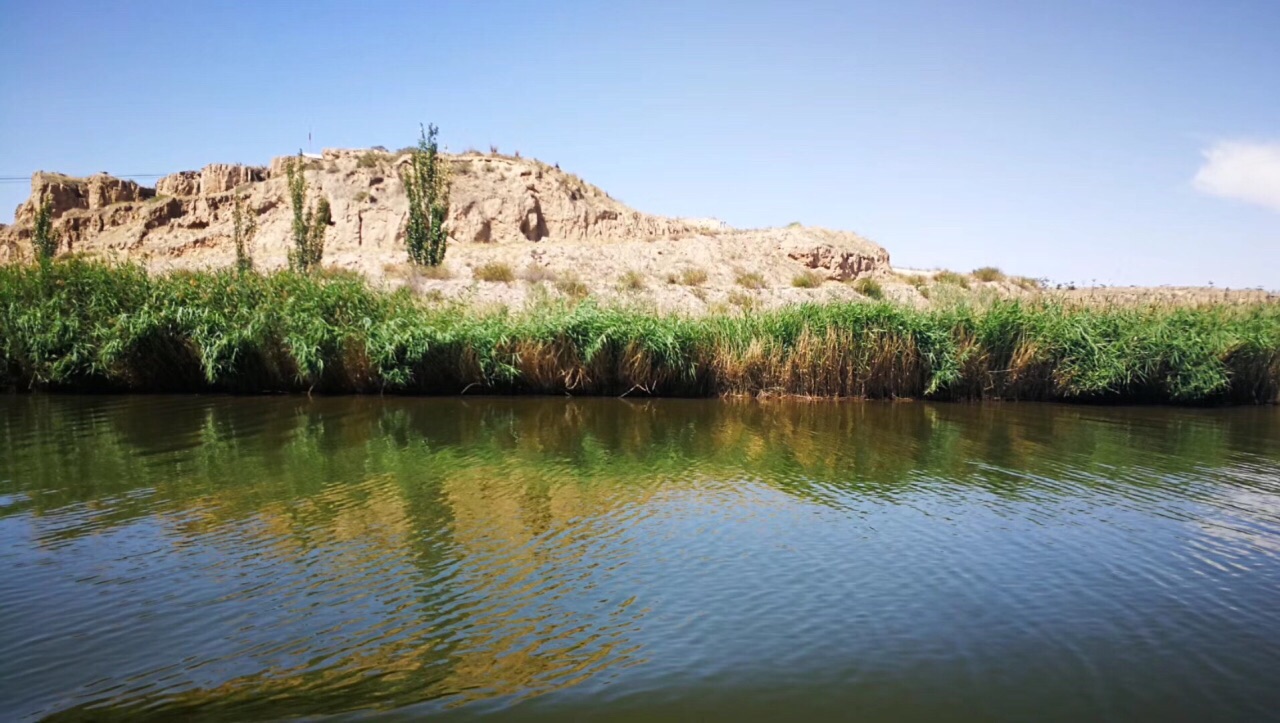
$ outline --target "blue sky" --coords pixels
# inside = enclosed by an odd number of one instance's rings
[[[1088,283],[1203,284],[1280,288],[1280,3],[1274,0],[1007,2],[363,2],[81,2],[0,0],[6,42],[0,45],[0,176],[27,176],[37,168],[72,173],[163,173],[218,162],[257,163],[299,150],[313,132],[315,147],[409,146],[420,121],[436,122],[451,149],[498,147],[561,165],[640,210],[671,215],[716,216],[743,228],[800,222],[857,231],[886,246],[897,265],[965,269],[991,264],[1015,273]],[[29,192],[24,183],[0,183],[0,222]]]

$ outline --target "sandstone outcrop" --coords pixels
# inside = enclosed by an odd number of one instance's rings
[[[157,181],[156,190],[158,195],[183,197],[200,195],[200,173],[196,171],[181,171],[164,176]]]
[[[209,164],[200,171],[182,171],[162,177],[157,182],[155,191],[159,195],[185,197],[220,194],[234,189],[244,184],[264,181],[269,172],[268,168],[226,164]]]
[[[855,234],[823,229],[777,229],[780,248],[790,258],[799,262],[833,280],[848,280],[874,274],[879,270],[887,269],[890,263],[888,252],[881,247]]]
[[[333,209],[324,256],[326,264],[359,271],[374,279],[392,279],[407,260],[403,232],[409,206],[400,175],[411,156],[375,150],[327,150],[320,156],[276,158],[266,167],[218,164],[164,176],[153,189],[101,174],[83,180],[43,171],[32,176],[32,197],[17,210],[15,225],[0,229],[0,262],[28,254],[32,219],[39,200],[50,199],[61,251],[133,259],[155,270],[228,267],[233,261],[232,208],[237,194],[256,217],[258,231],[251,248],[258,268],[271,269],[285,267],[291,240],[292,213],[284,168],[290,162],[301,163],[312,200],[324,196]],[[795,275],[810,268],[823,278],[836,281],[889,272],[888,252],[853,233],[807,228],[734,230],[713,219],[675,219],[635,211],[572,174],[532,159],[470,153],[446,156],[453,178],[448,219],[450,242],[448,262],[456,268],[474,266],[493,258],[518,268],[539,265],[582,275],[613,290],[620,272],[636,268],[663,280],[678,267],[698,266],[709,272],[708,284],[737,289],[734,279],[745,270],[761,273],[785,289]]]
[[[55,173],[37,172],[32,177],[32,195],[15,212],[15,226],[29,225],[32,221],[37,207],[46,201],[50,203],[52,217],[56,219],[76,210],[101,210],[117,204],[137,202],[156,195],[153,189],[142,187],[134,181],[115,178],[105,174],[96,174],[87,178],[74,178]]]
[[[149,198],[155,195],[154,189],[140,187],[135,181],[118,179],[105,174],[96,174],[87,180],[87,208],[92,210],[105,208],[114,204],[135,202]]]

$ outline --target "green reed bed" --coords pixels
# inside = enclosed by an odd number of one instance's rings
[[[239,274],[233,271],[150,276],[135,266],[112,266],[72,260],[47,267],[0,267],[0,385],[8,388],[154,391],[492,393],[640,394],[691,396],[730,394],[838,397],[1267,403],[1280,399],[1280,305],[1097,307],[1014,301],[922,311],[885,302],[804,304],[766,312],[690,317],[585,303],[552,302],[524,312],[482,310],[376,290],[352,274]]]

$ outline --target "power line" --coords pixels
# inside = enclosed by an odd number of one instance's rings
[[[151,179],[163,177],[170,174],[160,173],[139,173],[135,174],[108,174],[115,178],[128,179]],[[32,176],[0,176],[0,183],[8,183],[29,182]]]

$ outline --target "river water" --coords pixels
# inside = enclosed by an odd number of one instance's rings
[[[657,719],[935,721],[1260,720],[1280,714],[1280,408],[1209,410],[1000,405],[525,399],[78,397],[36,395],[0,398],[0,720],[252,720],[335,715],[342,719],[652,720]]]

